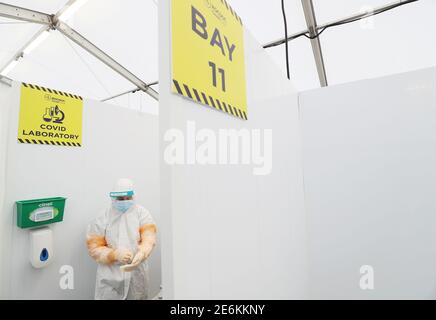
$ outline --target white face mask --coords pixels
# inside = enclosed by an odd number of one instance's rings
[[[114,200],[113,203],[113,207],[117,210],[123,213],[127,212],[134,204],[134,200]]]

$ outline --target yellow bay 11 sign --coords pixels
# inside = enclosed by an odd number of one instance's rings
[[[21,94],[19,122],[18,142],[23,143],[61,146],[78,147],[82,147],[82,129],[83,101],[82,97],[67,93],[34,85],[23,83],[21,89]]]
[[[225,0],[172,0],[172,76],[173,80],[172,91],[202,104],[227,113],[236,117],[247,120],[247,106],[245,68],[244,33],[241,19]]]

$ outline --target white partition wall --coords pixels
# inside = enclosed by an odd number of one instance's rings
[[[116,180],[121,177],[130,177],[135,180],[138,202],[148,208],[159,224],[158,122],[157,117],[90,100],[84,101],[83,130],[83,148],[73,148],[19,144],[17,140],[20,93],[20,83],[14,83],[12,87],[0,85],[1,116],[0,157],[1,182],[0,193],[0,222],[1,228],[0,241],[2,250],[0,287],[2,299],[92,299],[94,295],[96,264],[88,255],[86,245],[86,228],[88,223],[101,214],[110,203],[108,193]],[[18,229],[14,212],[14,201],[52,197],[57,196],[67,197],[64,221],[50,226],[54,234],[54,262],[44,269],[34,269],[29,262],[29,239],[28,230]],[[159,290],[160,282],[160,250],[158,246],[150,260],[151,278],[151,295],[155,295]],[[62,290],[59,284],[61,278],[60,269],[65,265],[74,268],[74,290]]]
[[[194,103],[170,92],[171,67],[169,0],[159,1],[160,47],[160,95],[161,167],[161,206],[163,222],[163,285],[165,298],[190,299],[194,298],[205,299],[237,298],[254,299],[289,299],[305,297],[306,265],[304,207],[297,95],[291,84],[249,33],[245,32],[248,108],[249,121],[243,121]],[[237,129],[260,130],[262,138],[265,130],[272,129],[272,171],[266,175],[253,175],[253,169],[259,165],[169,165],[163,158],[168,142],[164,141],[165,134],[173,128],[184,132],[195,123],[197,130],[207,129],[218,134],[220,129]],[[185,134],[186,141],[190,141],[190,136]]]
[[[371,80],[363,81],[303,93],[300,97],[304,153],[304,171],[308,225],[310,280],[310,297],[330,299],[342,298],[359,299],[436,299],[436,293],[436,107],[436,68]],[[364,280],[365,287],[369,269],[359,270],[364,264],[372,267],[375,290],[361,290],[360,279]]]
[[[3,208],[5,196],[6,184],[6,149],[8,133],[8,125],[9,111],[10,109],[6,102],[10,100],[10,95],[12,94],[12,90],[10,90],[10,86],[0,81],[0,208]],[[9,228],[5,224],[1,223],[0,226],[0,234],[5,234]],[[0,242],[0,256],[3,257],[5,256],[4,251],[4,246]],[[0,265],[0,282],[2,278],[3,271],[5,267],[2,262]]]

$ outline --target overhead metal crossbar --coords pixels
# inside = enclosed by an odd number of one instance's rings
[[[52,24],[52,18],[50,15],[40,12],[24,8],[3,3],[0,3],[0,16],[7,18],[23,21],[41,24],[50,25]]]
[[[331,27],[338,26],[364,19],[387,11],[408,4],[419,1],[420,0],[401,0],[363,12],[357,13],[345,18],[340,19],[323,24],[317,25],[313,8],[312,0],[302,0],[303,7],[305,14],[308,29],[290,35],[286,38],[282,38],[265,44],[263,48],[267,49],[281,45],[285,43],[304,36],[311,40],[321,84],[322,86],[324,82],[325,69],[320,45],[319,41],[312,41],[317,40],[322,32]],[[325,84],[328,84],[326,75],[325,77]],[[313,20],[311,17],[313,14]],[[319,52],[317,51],[319,46]]]
[[[136,88],[118,94],[101,100],[101,102],[104,102],[112,100],[117,98],[128,94],[135,93],[141,89]],[[154,81],[156,82],[149,83],[148,86],[150,86],[150,87],[158,84],[158,81]]]
[[[63,34],[68,38],[87,51],[92,55],[101,61],[109,67],[129,81],[134,84],[140,89],[151,96],[156,100],[158,100],[158,93],[148,85],[108,55],[103,51],[93,44],[88,40],[63,22],[58,19],[55,23],[55,28]]]
[[[51,15],[44,13],[3,3],[0,3],[0,16],[6,18],[41,24],[45,26],[27,43],[18,54],[14,56],[12,62],[22,57],[25,49],[28,45],[44,32],[50,29],[57,30],[81,47],[96,58],[105,64],[120,75],[135,85],[138,89],[143,91],[157,101],[159,98],[159,94],[147,84],[95,45],[90,41],[63,22],[59,18],[65,11],[67,7],[73,4],[76,0],[70,0],[67,4],[65,8],[55,15]]]
[[[12,80],[7,77],[3,76],[0,76],[0,83],[4,84],[8,86],[12,86]]]

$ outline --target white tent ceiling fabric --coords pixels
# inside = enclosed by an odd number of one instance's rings
[[[67,22],[72,27],[145,82],[149,83],[157,80],[158,76],[157,19],[157,4],[152,0],[141,1],[123,0],[94,0],[86,2]],[[24,56],[8,76],[15,80],[38,84],[44,86],[78,94],[92,99],[101,100],[135,88],[135,86],[65,37],[60,32],[51,31],[48,38],[29,54]],[[21,47],[39,30],[41,26],[29,23],[1,24],[1,22],[10,22],[14,20],[0,19],[0,40],[6,44],[0,47],[0,66],[4,66]],[[154,114],[158,114],[158,103],[146,94],[139,92],[114,99],[109,102],[115,104]],[[57,12],[66,4],[67,0],[46,1],[40,0],[10,0],[5,3],[52,14]]]
[[[436,65],[436,43],[432,42],[434,28],[432,16],[436,9],[436,0],[421,0],[367,20],[330,29],[321,35],[321,40],[328,80],[331,85],[418,69]],[[158,59],[157,0],[90,0],[85,3],[67,23],[148,84],[158,79]],[[117,74],[59,33],[51,31],[48,39],[29,54],[25,56],[9,75],[13,79],[42,85],[100,100],[134,88],[132,84]],[[262,44],[284,37],[283,24],[280,0],[228,0],[244,21],[245,25]],[[306,90],[320,87],[309,40],[303,37],[290,42],[291,79],[299,90]],[[0,18],[0,66],[5,65],[19,49],[39,30],[40,26]],[[339,19],[349,15],[393,2],[393,0],[313,0],[318,23]],[[111,100],[112,103],[157,114],[158,103],[145,94],[139,92]],[[307,29],[300,0],[285,0],[290,34]],[[6,3],[48,13],[55,13],[65,5],[68,0],[10,0]],[[285,73],[284,46],[267,49],[270,55]]]

